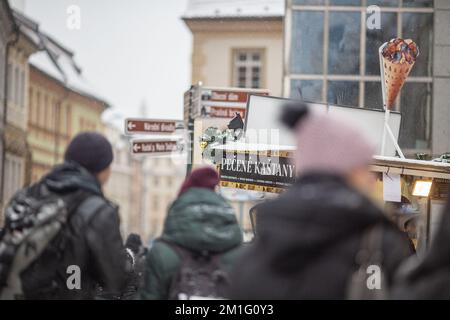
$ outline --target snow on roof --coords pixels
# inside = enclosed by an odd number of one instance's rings
[[[35,43],[41,50],[30,56],[29,63],[35,67],[61,83],[69,89],[80,94],[99,101],[107,105],[109,105],[104,98],[100,96],[94,86],[85,79],[80,68],[74,59],[74,53],[69,49],[62,45],[53,38],[40,30],[38,24],[21,13],[14,11],[14,15],[22,33]]]
[[[184,19],[207,18],[224,18],[257,17],[283,17],[285,9],[285,0],[189,0],[187,9],[183,16]]]

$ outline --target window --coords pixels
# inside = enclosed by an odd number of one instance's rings
[[[398,13],[387,12],[383,12],[381,16],[381,25],[384,27],[380,30],[376,29],[372,30],[366,29],[366,44],[365,51],[366,57],[365,61],[366,65],[365,75],[373,75],[380,76],[380,71],[378,51],[374,48],[379,48],[384,42],[396,36],[398,33],[397,29]]]
[[[402,114],[401,133],[399,141],[400,145],[406,146],[408,148],[422,150],[429,148],[430,134],[431,102],[428,100],[431,100],[432,84],[430,83],[406,83],[401,92],[401,110]]]
[[[322,101],[322,89],[323,91],[322,81],[310,80],[291,80],[291,97],[298,99],[302,99],[306,101]]]
[[[16,65],[15,69],[14,80],[14,91],[15,93],[13,101],[14,101],[15,105],[20,105],[21,97],[21,93],[20,76],[20,72],[18,67]]]
[[[327,86],[328,90],[327,101],[333,104],[353,106],[357,106],[359,102],[359,83],[352,81],[329,81]]]
[[[41,95],[40,91],[37,91],[36,96],[36,109],[35,113],[36,117],[35,118],[36,122],[35,122],[37,126],[40,126],[40,117],[42,113],[41,106]]]
[[[11,63],[8,63],[8,101],[12,102],[14,99],[14,95],[13,97],[14,91],[14,80],[13,67]]]
[[[312,11],[294,11],[293,16],[292,43],[291,46],[291,72],[295,74],[323,74],[323,45],[324,47],[323,34],[324,12]],[[308,46],[302,45],[306,43],[308,44]]]
[[[8,202],[15,193],[17,191],[22,188],[23,180],[24,160],[19,157],[9,154],[7,154],[5,158],[5,176],[4,203]]]
[[[329,26],[328,71],[329,74],[338,75],[355,75],[359,74],[360,62],[359,56],[360,48],[360,36],[361,22],[360,13],[346,12],[331,12],[329,16]]]
[[[290,40],[289,51],[289,70],[287,75],[290,85],[286,93],[293,98],[302,98],[307,101],[337,103],[335,104],[383,109],[382,98],[378,48],[385,42],[395,37],[410,38],[414,39],[421,49],[420,56],[398,100],[396,110],[403,113],[400,144],[402,148],[426,151],[430,147],[432,88],[433,83],[432,72],[434,11],[433,0],[292,0],[291,29],[287,35]],[[381,10],[381,30],[367,28],[365,21],[367,17],[366,8],[370,5],[379,5]]]
[[[241,88],[261,88],[262,84],[262,50],[237,50],[234,55],[234,73],[233,86]]]
[[[61,116],[64,117],[65,117],[65,121],[62,121],[61,119],[61,124],[63,125],[62,132],[66,134],[70,135],[71,129],[71,122],[70,124],[71,116],[71,105],[67,105],[62,109],[61,110]],[[62,105],[61,106],[62,108]]]
[[[326,0],[293,0],[293,3],[296,5],[324,5]]]
[[[42,127],[44,128],[48,128],[48,119],[50,118],[49,111],[49,100],[48,95],[45,95],[44,98],[44,102],[42,115],[43,115],[42,123]]]
[[[5,47],[3,43],[1,41],[0,43],[0,87],[0,103],[3,102],[5,91],[4,93],[3,89],[5,85],[4,80],[5,82],[5,67],[6,69],[5,60]]]
[[[25,108],[25,95],[26,91],[25,82],[25,74],[23,70],[21,70],[20,73],[20,86],[19,105],[22,110],[23,109]]]
[[[34,123],[34,92],[32,88],[30,86],[28,94],[29,96],[29,121],[30,123]]]

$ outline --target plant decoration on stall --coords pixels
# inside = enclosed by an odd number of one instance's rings
[[[229,123],[226,130],[221,130],[216,127],[208,127],[202,135],[199,140],[203,159],[209,160],[214,164],[216,164],[216,150],[213,148],[225,144],[228,142],[232,142],[240,140],[243,136],[244,123],[239,113],[236,113],[236,115]]]

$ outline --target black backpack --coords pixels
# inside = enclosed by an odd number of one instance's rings
[[[11,201],[5,211],[5,225],[0,238],[0,300],[5,299],[16,299],[24,298],[23,287],[21,279],[22,273],[30,267],[42,254],[52,241],[60,234],[68,219],[70,213],[74,211],[87,197],[86,193],[80,191],[70,197],[74,200],[69,202],[60,196],[49,193],[43,197],[33,195],[34,187],[19,192]]]
[[[208,252],[197,252],[189,250],[169,241],[159,239],[164,243],[168,245],[177,253],[181,260],[181,264],[179,270],[173,279],[169,292],[169,299],[174,300],[189,300],[212,299],[223,299],[229,285],[229,281],[227,273],[221,269],[220,260],[222,253],[216,254]]]

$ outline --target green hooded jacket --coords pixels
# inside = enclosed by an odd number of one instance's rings
[[[220,262],[224,271],[228,271],[239,252],[239,248],[242,243],[242,233],[236,219],[234,211],[224,198],[213,191],[203,188],[191,188],[180,196],[170,207],[165,223],[162,239],[176,244],[192,251],[207,251],[215,253],[223,253]],[[156,240],[153,246],[147,255],[146,262],[145,285],[140,294],[142,299],[156,299],[161,300],[168,299],[170,287],[181,266],[181,260],[176,252],[166,243]]]

